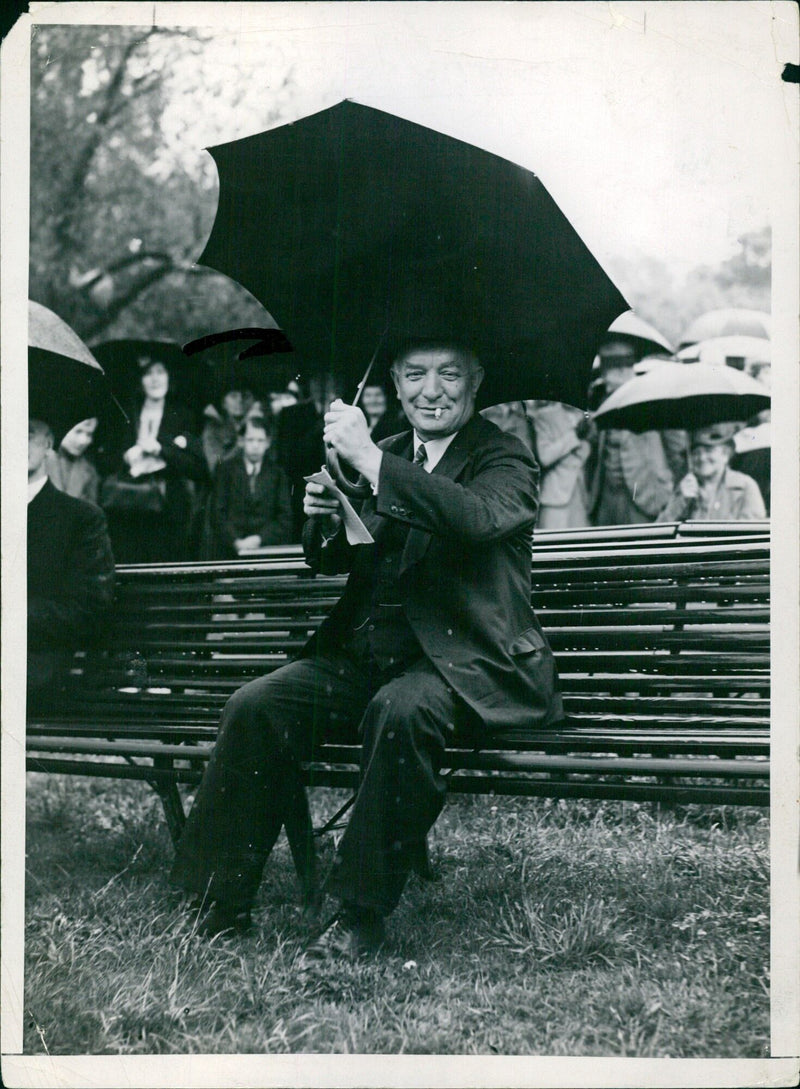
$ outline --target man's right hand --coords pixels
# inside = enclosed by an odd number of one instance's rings
[[[307,481],[305,489],[303,507],[305,514],[309,517],[324,518],[323,530],[324,536],[332,536],[340,526],[342,520],[341,513],[341,503],[337,496],[322,484],[312,481]]]

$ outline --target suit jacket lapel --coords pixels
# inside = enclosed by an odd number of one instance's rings
[[[442,475],[454,480],[458,477],[471,457],[473,446],[473,429],[471,420],[456,436],[432,471],[432,475]],[[429,532],[412,527],[408,534],[401,561],[400,571],[401,575],[410,567],[422,560],[432,540],[432,536]]]
[[[390,519],[377,512],[374,496],[370,496],[363,503],[359,512],[362,522],[376,540]],[[412,432],[405,432],[390,441],[385,441],[380,444],[382,448],[401,457],[410,458],[413,447]]]

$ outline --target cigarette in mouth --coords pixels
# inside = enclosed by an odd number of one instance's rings
[[[441,417],[442,411],[441,407],[437,407],[434,412],[434,415],[435,419],[439,419]]]

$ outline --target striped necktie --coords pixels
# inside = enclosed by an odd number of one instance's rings
[[[426,449],[424,443],[421,442],[413,458],[413,464],[423,466],[427,457]]]

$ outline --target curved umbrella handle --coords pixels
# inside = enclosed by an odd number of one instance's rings
[[[331,447],[326,447],[326,463],[329,471],[343,493],[352,499],[366,499],[371,493],[371,486],[361,474],[356,481],[350,480],[345,474],[343,466],[336,451]]]

